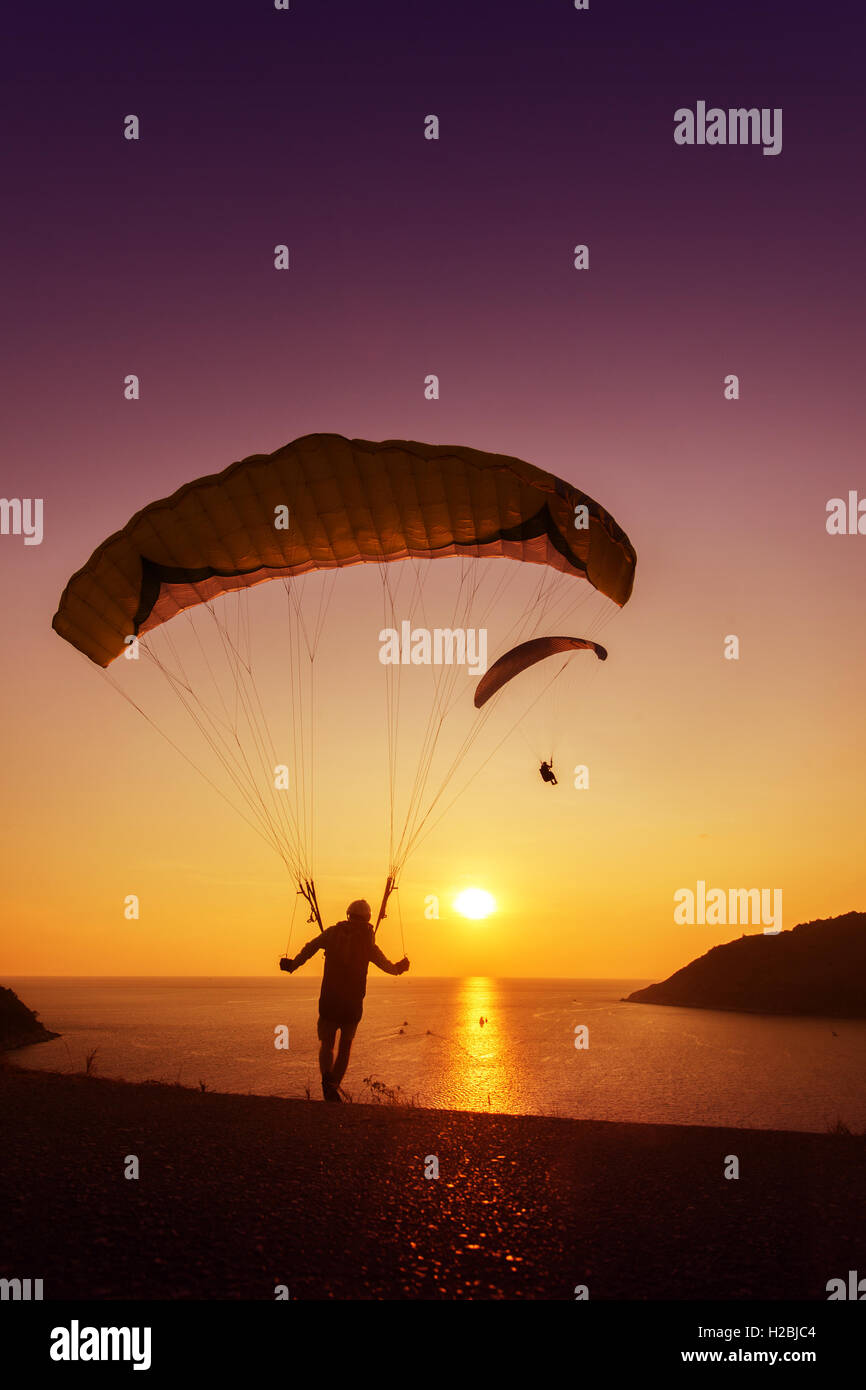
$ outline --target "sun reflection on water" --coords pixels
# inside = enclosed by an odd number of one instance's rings
[[[460,981],[454,996],[448,1040],[452,1044],[442,1055],[440,1075],[445,1091],[458,1097],[461,1108],[476,1110],[508,1110],[513,1100],[511,1068],[505,1064],[511,1051],[503,1026],[502,994],[497,981],[487,977],[470,977]]]

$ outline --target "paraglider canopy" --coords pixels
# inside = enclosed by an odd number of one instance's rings
[[[416,442],[349,440],[339,435],[313,434],[301,438],[270,455],[252,455],[216,475],[202,477],[137,513],[122,530],[105,540],[66,586],[52,624],[57,632],[103,668],[124,652],[129,636],[146,633],[190,607],[267,580],[356,565],[454,556],[505,557],[583,578],[621,607],[632,591],[636,556],[627,536],[607,512],[577,488],[517,458],[454,446],[435,446]],[[578,507],[589,517],[587,526],[574,526]]]
[[[532,639],[517,645],[497,660],[479,681],[474,696],[475,707],[480,708],[510,680],[538,662],[554,655],[579,650],[591,650],[602,661],[607,659],[607,650],[599,644],[588,639],[563,636],[550,636]]]
[[[280,855],[319,926],[322,918],[314,877],[314,775],[317,699],[313,672],[337,574],[353,566],[379,567],[386,629],[419,611],[427,624],[424,587],[431,569],[447,577],[448,567],[426,563],[451,558],[457,593],[446,631],[469,627],[473,611],[509,622],[503,644],[568,620],[581,592],[622,607],[631,594],[637,557],[627,535],[605,509],[575,486],[518,458],[457,446],[394,440],[380,442],[311,433],[267,455],[254,454],[146,506],[100,545],[67,584],[52,623],[57,633],[102,669],[141,646],[142,664],[122,662],[107,679],[145,717],[145,666],[160,674],[194,726],[196,743],[211,753],[216,781],[190,756],[188,760]],[[387,882],[374,924],[381,923],[407,857],[449,807],[442,794],[488,714],[475,715],[458,664],[435,665],[415,689],[429,693],[429,711],[415,760],[397,752],[402,664],[376,664],[386,688],[389,859]],[[529,642],[516,647],[486,673],[474,695],[478,709],[511,676],[548,653]],[[250,591],[270,580],[286,620],[268,628],[265,644],[254,643]],[[261,669],[277,646],[287,668],[275,689],[287,698],[290,717],[277,725],[266,717]],[[462,695],[472,722],[464,739],[447,751],[441,780],[440,730]],[[500,596],[512,579],[526,580],[530,571],[535,590],[514,620]],[[555,638],[540,641],[591,646],[602,659],[605,651],[585,639]],[[494,594],[481,594],[489,569],[495,572]],[[488,559],[510,559],[511,566],[487,566]],[[406,773],[405,806],[398,778]]]

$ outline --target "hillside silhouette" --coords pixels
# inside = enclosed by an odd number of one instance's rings
[[[837,917],[812,921],[775,935],[753,934],[715,947],[662,982],[634,991],[625,1001],[738,1011],[866,1018],[866,913],[851,912]]]
[[[0,986],[0,1051],[11,1050],[59,1037],[61,1035],[45,1028],[34,1011],[25,1006],[12,989]]]

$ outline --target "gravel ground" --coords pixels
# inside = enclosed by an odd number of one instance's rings
[[[7,1068],[0,1071],[0,1210],[0,1277],[43,1278],[45,1299],[271,1299],[278,1283],[297,1299],[429,1298],[573,1299],[575,1286],[586,1283],[591,1299],[826,1299],[826,1280],[866,1268],[866,1141],[861,1137],[581,1121],[205,1094],[179,1087],[144,1085]],[[134,1153],[141,1163],[138,1181],[123,1177],[125,1158]],[[726,1155],[739,1157],[740,1180],[723,1178]],[[439,1179],[425,1178],[427,1155],[438,1158]]]

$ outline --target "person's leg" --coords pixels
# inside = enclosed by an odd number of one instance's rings
[[[331,1021],[320,1016],[318,1022],[318,1036],[320,1041],[319,1062],[323,1083],[331,1079],[333,1066],[333,1049],[338,1025]]]
[[[359,1021],[342,1024],[340,1030],[340,1040],[336,1060],[331,1073],[335,1085],[339,1086],[345,1074],[349,1062],[352,1044]]]

